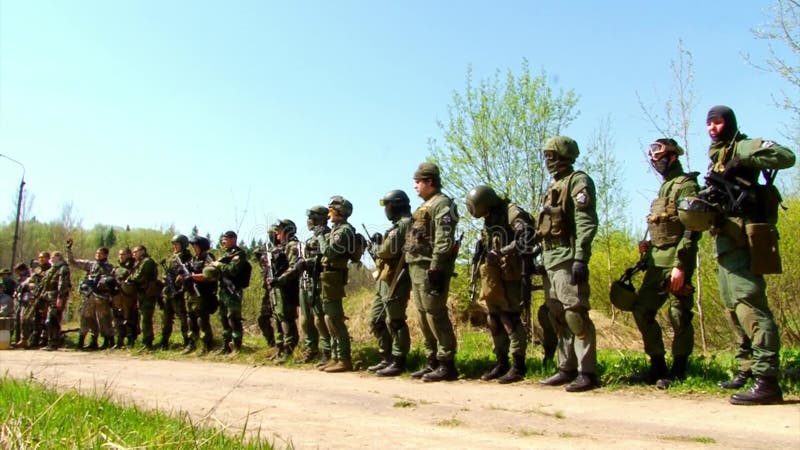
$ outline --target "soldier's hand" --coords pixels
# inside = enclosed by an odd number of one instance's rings
[[[640,255],[646,253],[649,249],[651,245],[651,241],[647,240],[641,240],[638,245]]]
[[[486,260],[487,264],[497,266],[499,266],[501,257],[500,253],[496,250],[492,250],[486,253]]]
[[[572,266],[572,270],[571,285],[577,285],[582,284],[588,282],[589,276],[589,269],[587,265],[584,261],[575,260]]]
[[[685,276],[685,272],[682,268],[674,267],[671,272],[670,276],[669,289],[672,293],[680,294],[683,287],[686,281]]]
[[[69,236],[66,240],[66,245],[67,249],[71,249],[73,245],[73,239],[70,237]]]
[[[427,270],[427,276],[425,282],[426,291],[431,295],[436,296],[442,292],[444,284],[445,278],[445,274],[440,270]]]

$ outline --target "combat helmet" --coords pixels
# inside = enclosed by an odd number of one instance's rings
[[[281,219],[273,226],[274,230],[285,230],[290,237],[296,234],[297,228],[295,224],[292,220],[288,219]]]
[[[714,205],[703,199],[698,197],[686,197],[679,200],[677,205],[678,215],[679,219],[686,229],[692,231],[706,231],[717,221],[719,214],[718,210]]]
[[[186,249],[188,247],[189,241],[188,237],[182,234],[177,234],[172,237],[171,242],[174,243],[178,243],[180,244],[182,249]]]
[[[469,213],[475,218],[483,218],[489,211],[491,209],[499,204],[501,200],[493,189],[486,185],[479,185],[472,189],[466,196],[466,206]]]
[[[189,243],[198,245],[199,248],[203,251],[208,251],[210,248],[210,242],[208,238],[201,236],[193,236],[189,241]]]
[[[336,211],[341,215],[346,218],[352,215],[353,209],[352,203],[341,196],[338,195],[331,197],[327,207]]]
[[[573,162],[577,159],[580,154],[579,148],[577,142],[570,137],[562,136],[556,136],[549,139],[545,144],[543,148],[543,152],[552,151],[564,159],[570,160]]]
[[[379,204],[384,207],[387,218],[392,221],[399,219],[404,214],[410,214],[410,200],[407,194],[401,190],[392,190],[388,192],[380,199]]]
[[[632,311],[637,298],[637,293],[630,279],[623,277],[623,279],[615,281],[611,284],[609,292],[609,297],[612,304],[617,308],[623,311]]]

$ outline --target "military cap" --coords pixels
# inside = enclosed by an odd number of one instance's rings
[[[233,231],[231,230],[229,230],[224,233],[223,234],[222,236],[226,238],[237,238],[237,234]]]
[[[23,263],[18,263],[14,268],[15,271],[27,271],[29,267],[28,266],[27,264]]]
[[[413,179],[417,180],[422,179],[440,179],[440,168],[435,164],[427,161],[420,164],[414,174]]]

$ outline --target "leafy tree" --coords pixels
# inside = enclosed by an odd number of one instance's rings
[[[117,238],[113,227],[109,227],[106,233],[105,234],[105,245],[109,247],[113,247],[116,243],[117,242]]]

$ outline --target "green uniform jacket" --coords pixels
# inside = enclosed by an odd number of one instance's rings
[[[596,208],[596,193],[594,184],[591,178],[585,173],[578,171],[558,175],[550,185],[545,195],[542,209],[538,223],[537,237],[543,244],[543,260],[545,268],[550,269],[566,261],[579,260],[588,263],[590,259],[592,242],[596,234],[598,223]],[[559,237],[555,237],[550,233],[543,232],[542,224],[549,221],[542,220],[544,216],[552,216],[557,208],[561,209],[560,205],[564,205],[564,210],[561,214],[561,233]]]
[[[320,253],[322,256],[322,263],[324,270],[335,269],[342,270],[347,269],[347,265],[349,260],[349,256],[355,248],[355,230],[346,220],[333,225],[329,234],[325,235],[320,235],[318,238]]]
[[[759,138],[750,140],[743,135],[738,135],[737,140],[733,144],[733,152],[730,151],[730,144],[722,142],[712,143],[709,149],[709,155],[712,165],[712,170],[722,171],[726,163],[733,158],[738,158],[741,168],[735,171],[737,175],[753,183],[758,179],[759,171],[763,169],[786,169],[792,167],[795,163],[795,155],[791,150],[772,141]],[[746,219],[726,218],[721,226],[713,227],[710,232],[716,236],[716,253],[718,257],[743,246],[747,239],[744,230]]]
[[[648,265],[665,268],[678,267],[689,273],[693,272],[696,265],[697,243],[701,237],[701,233],[691,232],[684,229],[677,217],[677,211],[672,215],[676,225],[683,228],[680,239],[676,244],[662,247],[651,246],[647,259]],[[699,190],[699,186],[696,180],[696,171],[688,175],[684,172],[680,163],[676,162],[664,176],[664,180],[659,190],[658,199],[672,198],[676,202],[682,198],[696,196]]]
[[[374,255],[378,258],[379,278],[387,283],[391,284],[400,265],[400,260],[403,253],[403,247],[405,243],[406,235],[412,220],[410,216],[404,216],[394,222],[391,228],[385,232],[383,240],[376,250]]]
[[[450,197],[438,192],[429,198],[414,212],[411,224],[408,230],[404,249],[406,253],[406,263],[430,262],[429,270],[452,271],[456,255],[454,253],[456,227],[459,219],[456,205]]]
[[[156,262],[149,256],[145,256],[142,260],[137,262],[133,267],[131,275],[128,277],[127,282],[136,285],[140,297],[153,298],[158,296],[159,292],[157,283],[158,273],[158,268]]]
[[[219,260],[219,264],[217,267],[220,271],[221,279],[228,280],[227,282],[233,283],[238,277],[243,268],[247,258],[246,252],[238,246],[235,246],[227,250]],[[221,293],[226,289],[224,285],[226,281],[220,282]],[[236,291],[240,288],[236,287]],[[224,292],[227,296],[228,293]]]
[[[43,285],[43,293],[49,301],[58,299],[65,300],[69,297],[71,288],[70,271],[67,262],[62,260],[57,262],[48,269],[45,273],[42,281]]]

